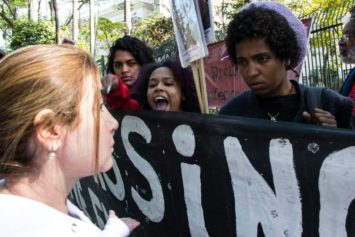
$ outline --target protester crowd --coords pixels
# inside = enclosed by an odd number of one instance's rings
[[[80,178],[107,171],[112,167],[113,135],[119,126],[105,106],[112,110],[145,110],[179,112],[201,112],[191,69],[182,67],[178,59],[172,58],[155,63],[152,49],[139,39],[131,36],[125,36],[116,40],[110,49],[107,67],[107,75],[101,78],[94,60],[89,54],[73,45],[49,45],[29,46],[7,54],[1,51],[0,70],[0,177],[0,201],[1,236],[76,236],[115,236],[126,236],[140,224],[132,218],[118,218],[112,211],[103,231],[98,229],[67,197],[75,182]],[[232,118],[236,116],[269,120],[303,123],[336,128],[351,128],[355,110],[353,105],[355,98],[355,69],[351,71],[339,93],[325,88],[312,88],[287,79],[287,71],[292,70],[304,60],[308,42],[303,23],[283,4],[272,2],[255,2],[246,5],[233,16],[226,33],[225,42],[229,57],[242,76],[249,90],[233,98],[222,107],[218,114]],[[339,39],[340,55],[344,63],[355,63],[355,7],[344,19],[343,36]],[[80,147],[87,147],[83,154]]]

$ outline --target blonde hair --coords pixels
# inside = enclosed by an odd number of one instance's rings
[[[89,54],[78,48],[68,45],[38,45],[34,46],[30,46],[17,50],[5,57],[0,63],[0,177],[7,177],[15,175],[20,175],[32,167],[33,161],[36,151],[30,151],[29,146],[29,139],[34,132],[36,126],[49,126],[54,122],[58,122],[64,125],[68,125],[73,127],[77,126],[79,111],[79,104],[83,95],[83,86],[86,80],[92,79],[95,89],[96,87],[93,111],[95,122],[94,134],[95,150],[95,169],[97,172],[98,162],[99,120],[100,107],[99,72],[95,62]],[[49,109],[53,111],[55,115],[46,117],[40,124],[34,124],[34,119],[37,113],[44,109]]]

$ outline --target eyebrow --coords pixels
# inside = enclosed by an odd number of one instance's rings
[[[255,58],[261,56],[271,56],[271,53],[269,52],[261,52],[256,54],[255,54],[251,56],[251,58]],[[247,57],[237,56],[236,59],[244,59]]]
[[[166,80],[171,79],[174,81],[176,81],[176,79],[174,77],[170,76],[166,76],[162,78],[162,80]],[[149,77],[149,81],[154,80],[160,80],[158,78],[154,77],[150,78]]]
[[[114,63],[133,63],[131,62],[137,63],[137,59],[136,61],[133,57],[132,59],[129,59],[125,61],[115,60],[114,59]]]

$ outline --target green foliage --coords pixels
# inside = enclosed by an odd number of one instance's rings
[[[14,23],[17,19],[19,15],[18,13],[18,9],[26,7],[28,2],[24,0],[0,0],[0,29],[4,34],[5,42],[8,37],[9,33],[14,25]]]
[[[218,40],[222,40],[226,31],[228,23],[232,19],[233,15],[239,11],[243,6],[244,5],[244,1],[242,0],[238,0],[240,1],[222,1],[220,5],[216,7],[216,15],[214,16],[215,22],[215,29],[219,29],[216,32],[216,37]]]
[[[99,16],[98,20],[98,24],[96,30],[97,30],[96,35],[97,42],[98,41],[103,43],[104,44],[100,47],[103,49],[107,49],[108,50],[114,41],[118,38],[123,36],[124,34],[124,23],[120,22],[113,22],[105,18]]]
[[[161,14],[156,13],[143,20],[139,20],[134,26],[132,34],[136,37],[141,39],[145,42],[152,47],[156,47],[169,42],[175,39],[172,21],[172,19],[165,17]]]
[[[29,45],[44,44],[55,43],[55,36],[54,27],[51,22],[42,20],[37,22],[30,20],[29,21],[20,19],[16,21],[13,29],[12,30],[12,37],[10,47],[14,50],[21,47]]]

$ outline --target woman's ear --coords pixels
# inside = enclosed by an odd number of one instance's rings
[[[60,147],[61,143],[61,138],[63,137],[64,131],[64,127],[57,122],[55,117],[55,113],[52,110],[48,109],[44,109],[37,113],[37,114],[34,119],[35,133],[39,143],[49,151],[50,151],[55,147]]]

